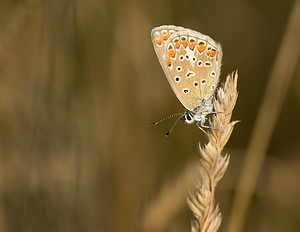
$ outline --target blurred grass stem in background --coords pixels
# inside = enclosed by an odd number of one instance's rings
[[[287,23],[286,30],[273,67],[261,106],[258,115],[251,139],[247,150],[243,169],[238,184],[231,211],[230,218],[227,229],[227,232],[239,232],[244,231],[244,226],[254,190],[265,159],[267,150],[271,139],[275,129],[278,118],[287,94],[290,83],[299,61],[300,47],[300,1],[296,0],[289,19]],[[299,119],[293,118],[290,120],[297,120]]]

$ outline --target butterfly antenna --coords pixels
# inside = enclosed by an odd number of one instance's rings
[[[166,120],[175,116],[180,115],[182,116],[184,113],[177,113],[172,115],[171,115],[156,122],[150,123],[149,126],[156,125]]]
[[[169,135],[170,134],[177,123],[184,115],[185,114],[181,114],[180,118],[179,116],[178,118],[170,129],[165,135],[167,138]]]

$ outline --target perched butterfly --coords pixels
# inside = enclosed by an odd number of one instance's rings
[[[197,126],[205,133],[202,127],[207,128],[204,124],[207,115],[213,112],[213,96],[219,80],[222,55],[222,50],[221,45],[213,40],[208,36],[192,30],[181,27],[173,26],[161,26],[153,29],[151,33],[152,42],[157,56],[172,89],[178,99],[185,108],[186,112],[174,115],[181,115],[177,120],[171,129],[166,135],[170,133],[177,121],[181,118],[186,124],[191,124],[197,121]],[[156,124],[164,120],[162,120],[152,124]]]

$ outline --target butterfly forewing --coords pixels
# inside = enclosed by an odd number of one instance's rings
[[[152,32],[152,39],[154,47],[162,67],[171,86],[178,99],[187,110],[192,111],[201,104],[211,98],[214,92],[218,82],[220,73],[219,72],[221,64],[222,52],[221,46],[215,42],[209,37],[200,33],[180,27],[170,26],[161,26],[163,27],[154,28]]]
[[[166,43],[170,37],[171,36],[180,30],[184,30],[185,29],[181,27],[171,26],[161,26],[153,29],[151,33],[151,36],[154,48],[160,63],[165,73],[166,76],[168,72],[166,65],[166,63],[165,48]]]

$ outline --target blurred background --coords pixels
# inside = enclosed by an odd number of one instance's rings
[[[295,1],[264,0],[260,1],[215,1],[190,0],[186,1],[130,0],[80,0],[74,1],[0,0],[0,11],[0,231],[65,231],[151,231],[151,225],[158,224],[157,231],[190,231],[190,222],[192,215],[185,202],[188,178],[198,163],[197,142],[205,143],[205,136],[196,126],[179,123],[167,139],[164,135],[175,121],[171,119],[154,127],[148,127],[149,123],[184,110],[173,93],[164,75],[152,46],[150,32],[153,27],[172,24],[187,27],[208,35],[222,44],[224,54],[221,83],[227,74],[239,69],[239,96],[232,120],[242,120],[236,126],[224,152],[230,153],[231,159],[227,172],[218,186],[216,200],[224,217],[220,231],[225,231],[237,181],[266,86]],[[267,155],[248,214],[244,231],[300,231],[300,142],[299,138],[300,122],[300,62],[293,72],[293,78],[268,148]]]

